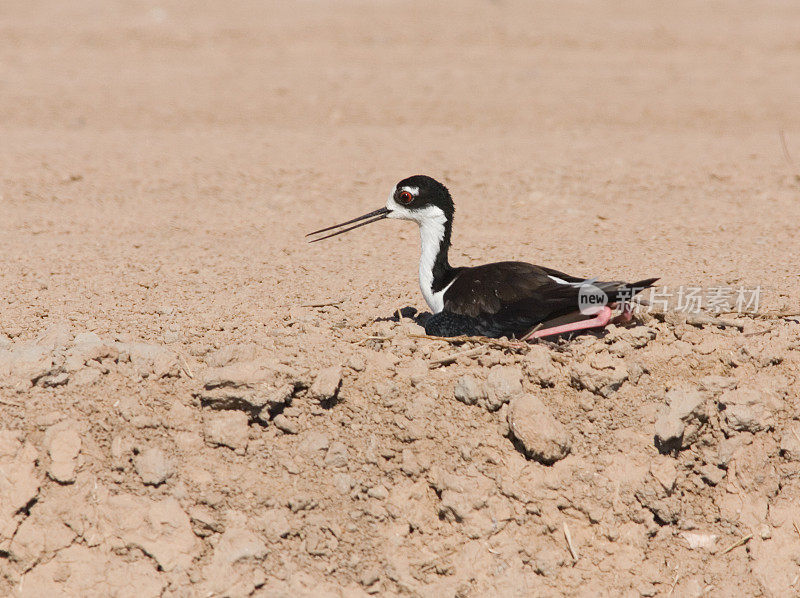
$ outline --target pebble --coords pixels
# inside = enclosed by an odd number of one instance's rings
[[[526,456],[544,464],[551,464],[567,456],[571,449],[571,439],[566,429],[552,414],[539,398],[533,395],[523,395],[514,398],[509,405],[508,420],[510,432],[520,443]]]
[[[403,449],[401,457],[401,469],[406,476],[415,477],[422,473],[423,469],[414,452],[410,449]]]
[[[657,331],[655,329],[645,326],[639,326],[632,328],[623,330],[619,338],[623,339],[632,345],[632,347],[637,349],[646,346],[651,341],[655,339],[657,335]]]
[[[700,473],[703,481],[712,486],[716,486],[723,481],[725,475],[725,471],[711,464],[706,464],[700,467]]]
[[[709,393],[714,396],[718,395],[727,390],[733,389],[737,386],[737,382],[735,378],[715,375],[708,375],[700,379],[699,384],[700,389]]]
[[[291,524],[285,512],[281,509],[269,509],[257,517],[256,521],[259,527],[270,541],[276,541],[287,536],[291,531]]]
[[[290,401],[295,387],[291,384],[286,384],[275,387],[274,373],[258,362],[250,362],[239,362],[229,365],[207,369],[203,375],[203,390],[196,395],[204,406],[219,410],[240,410],[257,413],[263,410],[267,411]]]
[[[671,450],[680,448],[684,433],[685,427],[682,421],[668,412],[659,416],[655,424],[655,437],[657,446],[665,452]]]
[[[347,465],[349,456],[347,447],[342,442],[334,441],[329,447],[324,460],[325,467],[335,468],[344,467]]]
[[[76,478],[77,458],[81,448],[81,437],[74,428],[60,428],[56,426],[47,431],[52,431],[47,440],[49,454],[51,459],[51,463],[47,474],[54,480],[63,484],[73,483]]]
[[[486,385],[488,393],[488,398],[486,402],[486,406],[489,411],[497,411],[504,404],[523,394],[522,381],[522,372],[520,368],[509,366],[495,366],[490,371]]]
[[[628,372],[623,362],[616,362],[611,368],[605,367],[601,369],[596,369],[587,363],[578,362],[574,364],[570,372],[570,382],[573,387],[580,389],[584,389],[607,398],[617,391],[628,377]]]
[[[655,429],[655,440],[657,448],[662,452],[667,452],[687,447],[696,442],[708,418],[706,407],[706,401],[704,395],[696,389],[671,389],[666,396],[668,407],[657,419]]]
[[[775,399],[767,393],[748,388],[740,388],[724,392],[718,399],[719,404],[724,407],[724,415],[725,421],[731,430],[738,431],[758,432],[770,429],[774,426],[773,411],[780,406]]]
[[[311,453],[328,449],[330,445],[330,438],[322,432],[311,429],[306,435],[301,447],[304,452]]]
[[[283,414],[277,414],[272,420],[275,426],[282,431],[288,434],[297,434],[299,431],[299,426],[297,421],[293,419],[288,418]]]
[[[317,375],[309,391],[311,398],[322,403],[332,401],[338,393],[341,382],[341,368],[338,366],[322,369]]]
[[[488,397],[485,387],[482,382],[473,376],[464,375],[460,377],[456,382],[453,388],[453,393],[456,399],[467,405],[473,405],[479,401],[485,401]]]
[[[224,531],[224,527],[217,517],[215,511],[203,505],[195,505],[188,510],[193,532],[200,537],[206,537],[214,533],[219,533]]]
[[[786,458],[793,461],[800,461],[800,424],[795,423],[788,429],[784,432],[781,438],[780,447],[781,454]]]
[[[457,400],[468,405],[476,404],[479,401],[485,401],[488,397],[486,389],[482,382],[472,376],[466,375],[462,375],[456,382],[454,388],[454,395]]]
[[[427,378],[429,371],[427,363],[421,359],[414,359],[411,363],[408,372],[410,382],[413,386],[417,386],[423,382]]]
[[[380,484],[369,489],[367,493],[369,497],[375,498],[379,500],[385,500],[389,497],[389,493],[385,486]]]
[[[134,467],[145,485],[157,486],[165,482],[174,472],[172,464],[161,449],[152,447],[143,451],[134,458]]]
[[[549,350],[542,346],[536,345],[532,345],[527,356],[526,367],[527,372],[533,381],[544,387],[554,386],[558,378],[558,369],[554,366],[551,354]]]
[[[376,567],[370,567],[363,572],[360,579],[360,583],[365,587],[369,587],[375,585],[380,579],[380,570]]]
[[[248,417],[243,411],[223,411],[215,413],[207,413],[204,422],[204,431],[205,439],[209,444],[228,447],[240,454],[244,454],[247,446],[249,434]]]
[[[349,474],[343,473],[338,473],[333,476],[333,482],[334,486],[339,493],[344,495],[349,493],[355,485],[355,481]]]
[[[360,372],[365,370],[367,365],[366,360],[363,355],[353,355],[348,358],[345,365],[349,368],[356,372]]]

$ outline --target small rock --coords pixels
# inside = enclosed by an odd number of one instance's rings
[[[554,365],[550,351],[544,347],[539,345],[532,345],[527,356],[526,369],[531,379],[543,387],[553,386],[556,382],[558,378],[558,370]]]
[[[665,452],[676,450],[681,447],[685,426],[681,420],[668,411],[659,416],[655,424],[655,437],[656,445],[660,451]]]
[[[283,414],[277,414],[272,420],[275,426],[282,431],[288,434],[297,434],[299,431],[299,426],[296,420],[288,418]]]
[[[712,486],[716,486],[723,481],[725,475],[725,471],[711,464],[701,465],[700,472],[703,481]]]
[[[413,386],[417,386],[423,382],[427,377],[429,373],[429,369],[427,363],[421,359],[413,359],[408,370],[409,380]]]
[[[547,577],[553,577],[565,563],[565,558],[555,551],[543,549],[536,553],[533,559],[532,564],[533,570],[538,574]]]
[[[333,476],[333,482],[334,486],[339,493],[344,495],[349,493],[355,485],[355,481],[353,479],[349,474],[343,473],[338,473]]]
[[[84,365],[91,361],[101,361],[102,359],[109,358],[115,360],[119,358],[119,352],[117,348],[103,342],[98,335],[93,332],[84,332],[76,336],[72,347],[66,354],[65,368],[67,371],[74,372],[82,369]]]
[[[538,397],[531,395],[523,395],[512,400],[509,407],[508,416],[508,422],[511,434],[518,440],[522,447],[526,456],[545,464],[551,464],[567,456],[571,449],[571,440],[568,433],[564,427],[551,413]]]
[[[74,428],[62,428],[60,423],[47,431],[52,433],[46,436],[46,442],[51,460],[51,464],[48,470],[48,475],[56,481],[65,484],[73,483],[75,479],[77,460],[81,447],[81,437]]]
[[[689,548],[693,550],[700,549],[710,550],[714,548],[717,539],[717,535],[708,533],[700,533],[683,531],[679,534],[686,540]]]
[[[697,441],[704,426],[708,419],[705,397],[698,390],[672,389],[665,395],[669,406],[659,417],[656,423],[655,440],[657,448],[663,453],[688,447]]]
[[[366,359],[361,355],[354,355],[349,357],[345,365],[354,371],[359,372],[366,370]]]
[[[367,588],[376,584],[377,584],[380,579],[380,570],[376,567],[370,567],[363,572],[361,576],[360,581],[361,585]]]
[[[489,397],[485,387],[480,381],[473,377],[468,375],[464,375],[457,380],[454,389],[454,395],[456,399],[463,403],[470,405],[476,404],[479,401],[484,401]]]
[[[291,403],[295,388],[293,384],[287,383],[267,393],[263,402],[262,416],[264,411],[268,413],[274,411]]]
[[[649,372],[646,366],[641,363],[637,361],[630,361],[626,363],[626,367],[628,372],[628,379],[632,385],[636,385],[644,374]]]
[[[651,463],[650,468],[650,472],[653,477],[661,486],[667,495],[671,495],[675,490],[677,482],[677,468],[673,459],[663,458],[656,458]]]
[[[784,432],[781,438],[780,449],[782,455],[786,458],[793,461],[800,461],[800,424],[795,423],[788,429]]]
[[[330,445],[330,440],[327,435],[317,430],[312,429],[307,432],[301,446],[302,451],[308,453],[313,453],[320,451],[327,450]],[[315,455],[311,455],[312,460],[318,457]]]
[[[574,364],[570,372],[570,382],[573,387],[580,389],[585,389],[604,397],[608,397],[617,391],[628,378],[628,372],[623,363],[617,363],[611,368],[595,369],[589,364],[580,362]]]
[[[224,531],[224,527],[218,519],[215,512],[203,505],[195,505],[189,509],[189,515],[193,531],[198,537],[206,537],[214,533],[219,533]]]
[[[266,536],[269,541],[276,541],[287,536],[291,530],[291,524],[285,512],[281,509],[269,509],[257,517],[256,522],[261,530]]]
[[[657,520],[667,523],[677,522],[680,516],[682,505],[681,497],[676,492],[678,474],[674,459],[666,456],[657,455],[650,464],[649,474],[640,486],[636,489],[635,494],[641,505],[651,511]]]
[[[347,465],[349,456],[347,447],[342,442],[332,442],[326,454],[324,461],[325,466],[333,468],[345,467]]]
[[[737,383],[736,378],[714,375],[708,375],[700,379],[699,385],[700,389],[709,393],[713,396],[716,396],[727,390],[730,390],[736,387]]]
[[[242,411],[223,411],[216,413],[207,413],[204,422],[204,429],[205,439],[209,444],[228,447],[241,454],[245,452],[249,437],[248,416]]]
[[[724,414],[726,423],[733,431],[748,431],[753,433],[770,429],[775,425],[772,413],[778,406],[773,398],[766,393],[746,387],[727,391],[718,398],[719,404],[725,407]]]
[[[401,462],[401,469],[403,473],[411,477],[415,477],[421,474],[423,469],[412,449],[405,449],[402,451]]]
[[[233,364],[206,370],[203,375],[203,390],[195,394],[204,406],[220,410],[241,410],[261,417],[261,411],[268,420],[269,412],[291,401],[295,388],[293,383],[280,384],[274,371],[257,361],[239,362]]]
[[[503,403],[508,403],[514,398],[523,394],[522,381],[522,373],[519,367],[503,366],[494,366],[490,372],[487,381],[488,400],[486,402],[486,406],[489,411],[497,411]]]
[[[309,391],[311,398],[323,403],[329,402],[335,399],[338,393],[341,382],[341,368],[338,366],[322,369],[317,375]]]
[[[61,372],[45,378],[41,381],[42,386],[51,388],[64,385],[69,382],[69,374],[65,372]]]
[[[389,497],[389,493],[385,486],[380,484],[369,489],[367,493],[369,497],[375,498],[379,500],[385,500]]]
[[[145,485],[157,486],[165,482],[174,472],[172,464],[161,449],[153,447],[145,450],[139,454],[134,459],[134,467]]]

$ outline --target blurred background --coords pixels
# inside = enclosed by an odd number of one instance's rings
[[[414,172],[432,174],[451,185],[459,210],[455,262],[520,257],[583,273],[605,276],[624,264],[638,277],[661,274],[670,283],[766,284],[776,293],[797,293],[796,269],[800,142],[800,6],[794,2],[518,2],[513,0],[452,2],[279,2],[87,1],[72,3],[41,1],[7,3],[0,12],[0,189],[3,210],[0,243],[8,263],[0,281],[22,293],[25,278],[61,280],[64,295],[27,289],[45,303],[92,298],[105,305],[109,283],[127,299],[141,288],[133,283],[138,271],[182,273],[206,266],[198,284],[222,287],[237,279],[281,280],[279,267],[292,268],[297,277],[329,266],[330,253],[355,269],[385,237],[387,226],[310,250],[302,241],[302,233],[381,205],[394,182]],[[397,247],[379,253],[388,288],[415,301],[416,230],[396,225]],[[304,295],[303,286],[280,293],[281,300]]]

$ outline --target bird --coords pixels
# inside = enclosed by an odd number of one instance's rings
[[[555,269],[519,261],[503,261],[468,267],[451,267],[448,257],[456,209],[448,187],[428,175],[415,175],[399,181],[391,191],[385,206],[353,219],[308,233],[311,242],[317,242],[387,218],[408,220],[418,224],[420,236],[419,286],[431,313],[424,323],[426,335],[442,337],[467,336],[504,337],[524,340],[568,333],[604,326],[611,321],[612,307],[623,305],[623,319],[630,319],[630,300],[639,292],[652,286],[659,278],[648,278],[629,284],[619,281],[601,281],[591,278],[570,275]]]

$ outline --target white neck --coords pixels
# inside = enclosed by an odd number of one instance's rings
[[[418,220],[420,233],[420,245],[421,249],[419,269],[419,282],[421,291],[426,302],[434,314],[443,310],[443,296],[445,289],[434,294],[432,287],[433,283],[433,269],[436,258],[440,250],[445,231],[446,216],[439,208],[432,208]]]
[[[421,250],[419,270],[419,282],[421,291],[426,302],[434,314],[442,311],[444,304],[443,296],[449,286],[435,293],[432,288],[433,282],[433,268],[445,234],[445,227],[447,220],[445,213],[439,208],[433,205],[417,210],[410,210],[397,204],[393,199],[394,191],[388,197],[386,206],[390,211],[387,217],[414,221],[419,225]],[[419,194],[419,189],[414,187],[402,187],[414,195]]]

